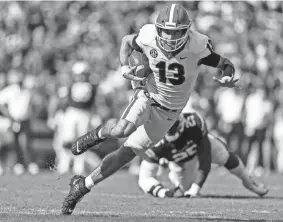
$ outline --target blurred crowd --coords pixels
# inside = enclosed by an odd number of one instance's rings
[[[34,1],[30,2],[0,2],[0,9],[0,130],[0,173],[11,168],[15,173],[20,174],[27,170],[34,175],[42,165],[39,159],[53,149],[54,154],[48,163],[50,166],[55,157],[54,168],[63,174],[73,165],[72,170],[78,173],[85,170],[81,163],[87,163],[93,167],[106,150],[87,156],[76,163],[69,153],[71,139],[96,126],[110,118],[118,118],[126,105],[132,92],[129,82],[121,76],[119,68],[119,50],[122,37],[127,34],[136,32],[145,24],[154,22],[158,10],[164,6],[165,2],[59,2]],[[211,68],[202,68],[194,93],[188,107],[193,107],[205,117],[210,130],[221,136],[228,142],[230,151],[238,152],[251,171],[258,172],[274,170],[283,173],[283,130],[283,107],[281,99],[283,95],[281,87],[283,79],[283,60],[282,15],[283,3],[278,1],[210,2],[181,2],[190,12],[194,24],[193,28],[210,37],[215,51],[229,58],[236,66],[236,76],[241,77],[238,89],[220,89],[211,77],[220,73]],[[87,128],[80,128],[72,116],[81,115]],[[67,131],[72,131],[72,135],[65,135],[70,138],[61,141],[57,137]],[[39,138],[48,138],[53,141],[44,146],[42,142],[34,142]],[[110,141],[106,149],[113,149],[117,146],[116,141]],[[61,161],[61,156],[69,161]],[[81,106],[80,101],[86,104]],[[89,92],[92,96],[86,96]]]

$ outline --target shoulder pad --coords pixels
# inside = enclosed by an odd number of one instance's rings
[[[202,134],[202,135],[206,135],[207,133],[207,127],[205,122],[203,118],[204,117],[202,117],[196,112],[188,112],[190,113],[185,113],[183,114],[186,121],[186,125],[187,123],[188,125],[196,127],[201,130]]]
[[[190,33],[190,37],[189,50],[194,53],[199,53],[201,52],[206,48],[208,43],[209,43],[209,39],[208,36],[202,34],[194,30],[191,30]]]
[[[147,45],[151,44],[151,42],[155,40],[157,33],[156,28],[154,24],[147,24],[145,25],[141,28],[139,32],[138,37],[140,41],[143,45]]]

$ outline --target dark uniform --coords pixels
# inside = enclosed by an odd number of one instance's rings
[[[146,159],[151,162],[158,163],[160,158],[165,158],[169,161],[173,161],[177,163],[181,163],[189,161],[195,157],[197,153],[197,150],[203,137],[206,137],[208,133],[206,125],[203,119],[202,119],[196,112],[182,114],[179,120],[172,127],[162,140],[158,143],[152,148],[146,151]]]

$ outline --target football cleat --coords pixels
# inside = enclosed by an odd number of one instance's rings
[[[78,138],[73,144],[71,149],[73,154],[75,155],[79,155],[83,153],[89,149],[100,143],[104,141],[104,139],[100,139],[98,136],[98,133],[101,128],[101,126],[99,126],[99,127],[93,130]]]
[[[77,203],[81,201],[85,194],[89,193],[91,191],[85,187],[85,177],[77,175],[75,175],[71,180],[69,185],[71,187],[68,195],[64,200],[62,208],[62,214],[67,215],[72,214],[73,211]]]
[[[245,181],[243,181],[243,185],[249,190],[255,193],[261,197],[262,197],[268,193],[269,191],[267,187],[262,183],[258,181],[257,182],[254,178],[253,179],[250,175],[249,180]]]

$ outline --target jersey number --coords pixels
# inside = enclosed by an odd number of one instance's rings
[[[166,62],[162,61],[161,61],[155,65],[157,66],[155,67],[159,68],[159,81],[163,83],[166,83],[167,79],[173,85],[181,85],[185,80],[185,75],[184,77],[185,71],[183,65],[182,65],[178,63],[173,63],[169,64],[168,69],[168,70],[173,71],[177,71],[174,75],[175,78],[166,78]]]
[[[191,156],[195,155],[195,154],[197,151],[197,146],[194,142],[193,144],[192,141],[188,141],[186,146],[183,151],[181,151],[176,154],[172,155],[172,157],[175,162],[179,162],[191,157]]]

